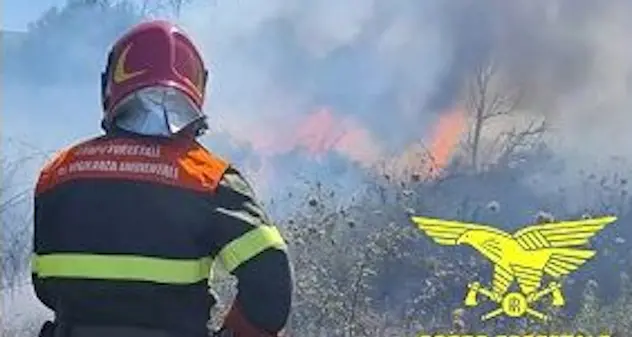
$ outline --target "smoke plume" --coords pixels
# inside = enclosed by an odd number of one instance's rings
[[[469,125],[444,128],[446,115],[464,103],[463,88],[479,65],[492,58],[502,64],[502,86],[522,86],[526,94],[515,115],[486,132],[528,124],[532,118],[547,117],[549,125],[549,146],[572,166],[608,165],[608,158],[632,158],[628,128],[632,123],[630,89],[632,66],[632,45],[627,36],[632,26],[632,5],[626,0],[475,1],[401,0],[387,2],[371,0],[297,2],[284,0],[190,1],[182,7],[178,21],[198,42],[211,72],[207,108],[214,131],[202,141],[211,144],[229,143],[250,149],[244,158],[258,155],[257,166],[279,171],[275,166],[260,164],[287,153],[298,153],[297,159],[323,162],[324,154],[331,151],[365,167],[381,161],[405,157],[404,151],[421,147],[428,149],[439,143],[450,143],[462,137]],[[3,87],[4,135],[25,139],[42,148],[55,149],[97,132],[100,115],[98,73],[103,68],[108,47],[125,29],[142,19],[121,2],[110,10],[86,5],[64,19],[50,19],[32,25],[21,48],[4,50]],[[456,146],[441,147],[441,161],[448,162]],[[241,149],[223,146],[228,157],[238,156]],[[84,25],[100,18],[104,25]],[[41,55],[47,55],[47,62],[41,62]]]
[[[528,123],[531,117],[548,117],[550,144],[560,155],[582,166],[614,156],[632,158],[628,128],[632,123],[629,97],[632,60],[632,46],[626,34],[632,26],[632,4],[623,0],[591,1],[433,1],[336,1],[294,2],[277,0],[266,1],[193,3],[183,14],[181,22],[200,42],[212,72],[211,90],[208,109],[218,128],[227,130],[234,137],[249,143],[262,154],[300,148],[309,156],[327,149],[340,151],[355,161],[368,162],[378,157],[395,156],[421,140],[426,146],[451,133],[435,136],[444,114],[463,100],[462,88],[478,65],[489,59],[502,63],[506,85],[521,85],[527,94],[519,108],[517,123]]]

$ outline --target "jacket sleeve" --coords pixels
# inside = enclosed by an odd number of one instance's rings
[[[291,268],[286,251],[286,243],[256,199],[251,187],[236,169],[229,167],[221,179],[215,196],[216,204],[213,211],[218,245],[217,257],[228,271],[238,279],[237,295],[231,311],[226,319],[225,325],[251,325],[250,329],[261,330],[274,335],[285,326],[290,312],[292,292],[292,277]]]
[[[33,198],[33,225],[32,229],[33,233],[31,251],[32,258],[40,252],[40,240],[38,240],[40,229],[44,222],[43,216],[45,207],[47,206],[43,199],[42,195],[46,189],[50,186],[54,171],[63,160],[68,153],[70,149],[64,149],[59,151],[49,160],[44,164],[39,173],[35,186]],[[48,309],[56,311],[54,294],[48,291],[38,275],[37,264],[35,261],[31,261],[31,283],[36,296]]]

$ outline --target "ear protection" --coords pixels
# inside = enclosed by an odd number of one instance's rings
[[[108,55],[107,61],[105,69],[101,74],[100,78],[101,80],[101,95],[102,107],[104,111],[107,110],[109,103],[109,97],[107,97],[107,87],[109,84],[109,76],[113,60],[113,55],[111,51]]]

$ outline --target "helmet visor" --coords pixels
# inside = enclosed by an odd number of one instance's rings
[[[117,110],[114,124],[120,128],[127,131],[143,135],[171,137],[194,123],[202,126],[206,123],[199,123],[204,120],[204,116],[190,99],[182,92],[174,88],[159,86],[154,86],[141,89],[130,94],[122,101],[116,109]]]

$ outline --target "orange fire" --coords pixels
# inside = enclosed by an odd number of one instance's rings
[[[429,147],[429,152],[432,158],[434,169],[439,170],[445,168],[458,145],[461,137],[466,127],[466,121],[464,111],[460,108],[454,108],[453,110],[440,116],[439,120],[433,130],[431,141]]]
[[[307,118],[299,124],[294,135],[289,141],[297,147],[301,147],[307,151],[307,153],[314,157],[320,157],[335,147],[337,142],[343,137],[345,133],[341,121],[337,121],[328,109],[323,108],[307,116]]]
[[[405,177],[413,173],[429,178],[436,177],[438,173],[448,165],[466,127],[465,115],[462,108],[456,108],[442,114],[424,141],[411,145],[397,156],[389,157],[383,153],[379,142],[371,133],[356,120],[350,117],[335,116],[330,108],[321,108],[301,119],[278,124],[289,125],[273,133],[250,133],[248,136],[255,151],[259,156],[260,165],[254,168],[253,175],[264,181],[269,179],[275,171],[273,163],[275,156],[299,149],[312,160],[320,160],[331,151],[337,152],[353,161],[368,167],[377,168],[379,164],[386,163],[386,169],[394,177]]]
[[[353,161],[359,162],[367,164],[379,158],[379,145],[372,137],[369,131],[361,126],[358,122],[350,118],[336,118],[333,114],[330,109],[322,108],[307,116],[305,120],[300,123],[293,138],[290,138],[290,143],[296,144],[297,147],[302,147],[314,158],[318,159],[330,151],[335,151],[344,155]]]
[[[464,111],[460,108],[455,108],[450,111],[442,114],[430,132],[430,137],[422,141],[412,144],[400,154],[391,160],[390,164],[385,171],[396,178],[405,179],[412,174],[425,178],[436,178],[448,164],[458,146],[461,137],[466,128],[466,121]]]

